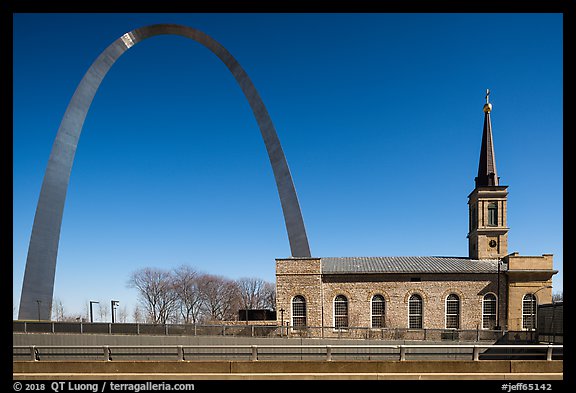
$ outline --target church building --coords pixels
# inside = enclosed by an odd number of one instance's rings
[[[468,196],[469,227],[467,236],[469,248],[468,256],[445,257],[441,256],[411,256],[282,258],[276,259],[277,322],[290,325],[293,332],[306,327],[331,327],[322,331],[322,335],[334,335],[353,327],[372,329],[395,328],[414,330],[432,329],[485,330],[503,329],[513,331],[531,330],[535,328],[537,305],[552,302],[552,276],[558,272],[553,269],[553,255],[521,256],[516,252],[508,253],[507,186],[501,185],[497,173],[490,113],[492,108],[487,91],[484,113],[484,123],[478,171],[474,188]]]

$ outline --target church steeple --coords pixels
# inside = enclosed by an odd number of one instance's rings
[[[492,105],[489,101],[490,90],[486,89],[486,103],[483,108],[484,114],[484,123],[480,157],[477,177],[475,179],[476,187],[485,186],[499,186],[499,179],[497,175],[493,140],[490,113],[492,109]]]
[[[484,114],[484,123],[481,150],[477,177],[475,179],[475,188],[468,197],[469,213],[469,231],[467,236],[469,241],[469,257],[473,259],[491,259],[500,258],[507,255],[507,236],[509,228],[507,226],[507,186],[500,186],[496,168],[490,113],[493,105],[489,102],[489,88],[486,93],[486,103],[483,108]]]

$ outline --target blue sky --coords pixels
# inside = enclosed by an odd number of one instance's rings
[[[157,23],[177,23],[200,29],[224,45],[245,69],[263,99],[280,138],[295,183],[313,256],[378,256],[423,255],[467,256],[467,196],[473,189],[478,165],[486,88],[491,88],[492,120],[498,173],[502,185],[508,185],[509,252],[517,251],[522,255],[554,254],[554,292],[562,291],[563,241],[562,14],[348,14],[18,14],[14,15],[13,244],[13,305],[18,306],[28,244],[43,175],[58,126],[77,84],[96,57],[114,40],[134,28]],[[158,36],[138,44],[119,59],[103,81],[84,124],[69,185],[61,232],[54,297],[61,300],[68,313],[83,313],[88,300],[107,302],[116,298],[130,313],[136,302],[136,291],[125,286],[131,272],[143,267],[173,268],[186,263],[201,271],[231,278],[256,277],[275,282],[275,259],[291,255],[272,170],[254,117],[236,82],[219,59],[201,45],[178,36]]]

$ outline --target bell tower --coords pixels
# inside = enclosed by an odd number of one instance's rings
[[[507,236],[509,229],[507,225],[507,186],[501,186],[497,175],[490,113],[492,109],[492,105],[489,101],[490,90],[486,90],[486,102],[483,108],[484,114],[484,122],[478,172],[475,182],[475,189],[468,195],[469,215],[469,231],[467,236],[469,244],[469,258],[476,259],[494,259],[503,257],[508,254],[507,247]]]

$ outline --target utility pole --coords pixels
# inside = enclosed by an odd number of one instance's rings
[[[501,260],[502,259],[498,258],[497,267],[498,268],[497,273],[497,296],[496,323],[495,330],[501,330],[500,321],[500,296],[501,298],[500,289],[501,264]],[[488,89],[487,93],[487,97],[488,97],[489,91]]]
[[[37,299],[36,301],[37,303],[38,315],[38,319],[39,323],[41,321],[40,310],[40,306],[41,300]]]

